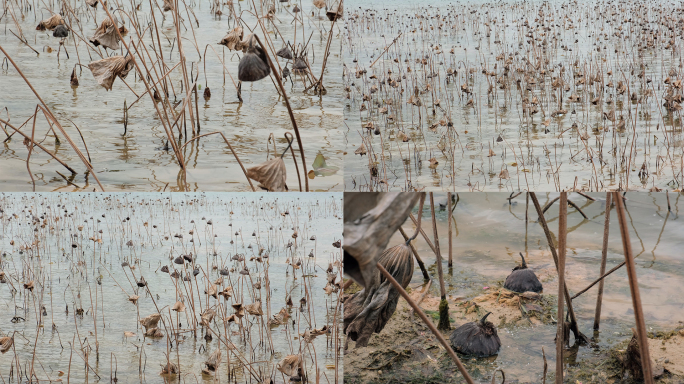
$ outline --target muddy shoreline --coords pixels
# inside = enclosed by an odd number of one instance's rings
[[[396,311],[381,333],[372,335],[368,347],[355,349],[353,340],[348,343],[344,358],[345,370],[345,383],[460,383],[465,382],[455,365],[436,339],[404,300],[400,300]],[[527,332],[543,334],[548,340],[543,346],[549,368],[545,382],[554,382],[553,362],[556,321],[557,295],[543,293],[537,299],[529,299],[504,289],[500,286],[502,282],[497,282],[482,294],[470,298],[454,296],[448,296],[452,329],[466,322],[473,321],[486,312],[492,312],[489,318],[497,327],[503,344],[502,350],[515,347],[509,344],[517,334],[524,337]],[[627,329],[619,334],[611,346],[605,346],[598,342],[601,337],[600,332],[592,334],[591,328],[582,324],[582,330],[591,339],[587,346],[576,345],[572,337],[565,354],[565,383],[592,383],[596,382],[619,383],[632,383],[631,378],[622,379],[622,359],[632,333]],[[671,328],[649,332],[649,345],[658,375],[656,383],[684,383],[684,322],[678,321]],[[499,355],[486,358],[475,358],[459,355],[467,370],[476,381],[489,383],[494,372],[500,368],[506,373],[506,383],[543,383],[543,364],[537,365],[500,362]],[[422,300],[421,307],[436,325],[439,318],[439,294],[431,290]],[[416,286],[414,281],[411,297],[418,301],[423,295],[424,286]],[[350,294],[361,288],[354,283],[345,293]],[[448,339],[451,331],[442,333]],[[502,379],[497,372],[497,383]],[[538,355],[543,355],[540,346]],[[508,353],[501,351],[501,356]]]

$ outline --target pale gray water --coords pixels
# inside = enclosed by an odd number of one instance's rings
[[[173,363],[180,362],[182,382],[212,382],[211,376],[201,374],[203,363],[216,348],[222,348],[222,363],[216,374],[217,382],[260,382],[238,361],[250,362],[253,372],[264,379],[270,377],[278,383],[289,381],[275,367],[282,357],[302,351],[309,379],[325,383],[335,382],[335,350],[337,333],[321,334],[308,346],[298,335],[308,329],[326,327],[333,330],[341,312],[336,293],[327,294],[323,289],[328,282],[326,271],[330,262],[340,276],[340,251],[331,244],[341,237],[341,197],[326,193],[317,193],[304,196],[240,194],[44,194],[6,193],[0,196],[2,234],[0,238],[0,267],[10,282],[0,285],[0,332],[3,336],[15,334],[15,346],[20,365],[29,371],[35,347],[34,372],[40,380],[60,378],[66,382],[71,357],[71,382],[86,382],[82,345],[93,370],[88,373],[88,382],[106,382],[115,369],[120,382],[161,382],[160,364],[166,364],[167,335],[160,339],[145,338],[138,320],[161,309],[167,325],[182,328],[177,350],[175,336],[171,336],[170,358]],[[258,316],[244,315],[241,325],[224,323],[221,319],[233,313],[232,303],[240,302],[246,305],[261,297],[265,321],[283,308],[290,292],[294,304],[288,324],[265,330]],[[229,354],[216,335],[210,343],[203,339],[204,333],[198,329],[196,338],[191,330],[193,322],[208,305],[219,312],[211,326],[226,342],[226,336],[238,349]],[[170,259],[192,252],[201,273],[188,283],[160,271],[161,265],[184,270]],[[233,268],[218,291],[232,285],[235,294],[228,300],[212,298],[204,294],[208,281],[215,282],[222,267]],[[6,380],[15,361],[13,351],[0,355],[0,375]],[[183,296],[187,312],[177,314],[169,310],[178,299]],[[143,275],[153,297],[134,284]],[[45,218],[45,226],[30,224],[33,216]],[[269,257],[260,262],[251,258],[258,256],[260,246]],[[287,249],[293,231],[298,230],[296,245]],[[36,283],[33,292],[26,290],[21,286],[31,280]],[[229,259],[237,253],[245,255],[244,263]],[[137,306],[127,300],[128,295],[140,295]],[[38,319],[36,311],[44,305],[48,314]],[[301,268],[294,272],[291,263],[302,260]],[[302,312],[299,308],[302,296],[308,298]],[[261,281],[261,288],[253,291],[250,284]],[[239,274],[244,265],[249,268],[249,276]],[[75,316],[77,307],[85,310],[84,316]],[[101,244],[88,239],[93,236],[103,240]],[[341,379],[341,358],[336,368]],[[15,323],[10,320],[16,316],[25,319]],[[37,246],[29,245],[36,238],[40,240]],[[70,354],[70,343],[75,345],[74,354]],[[125,261],[135,268],[120,266]],[[96,354],[96,342],[99,346],[99,360]],[[266,285],[266,276],[270,281],[270,291]],[[271,352],[268,331],[273,344]],[[307,257],[312,249],[315,257]],[[181,241],[174,234],[183,234]]]

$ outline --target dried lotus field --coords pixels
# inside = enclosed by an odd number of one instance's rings
[[[338,325],[341,314],[341,198],[316,192],[295,198],[285,194],[117,194],[5,193],[0,198],[0,381],[6,383],[50,382],[190,383],[287,383],[294,382],[339,383],[342,379],[342,340]]]
[[[436,4],[425,1],[369,2],[347,1],[346,33],[343,39],[344,57],[345,124],[349,127],[344,190],[365,191],[471,191],[650,190],[681,190],[684,178],[684,148],[682,144],[682,54],[684,10],[678,1],[555,1],[451,2]]]
[[[342,189],[342,155],[343,151],[340,40],[341,23],[337,20],[343,9],[337,0],[293,1],[265,0],[87,0],[34,2],[26,0],[1,0],[0,5],[0,160],[0,191],[146,191],[329,191]],[[266,182],[256,169],[268,162],[276,168],[278,183]]]

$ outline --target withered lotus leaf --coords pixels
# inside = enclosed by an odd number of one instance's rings
[[[480,357],[490,356],[498,353],[501,343],[494,325],[485,319],[491,312],[484,315],[481,320],[467,323],[454,330],[450,336],[451,344],[455,351],[468,355]]]
[[[242,50],[243,29],[241,26],[237,26],[232,30],[223,38],[219,44],[226,46],[230,50]]]
[[[64,24],[64,20],[60,14],[55,14],[50,17],[50,18],[43,20],[37,25],[36,30],[44,31],[47,30],[52,30],[58,26],[59,25]]]
[[[208,327],[211,322],[216,314],[216,313],[213,309],[209,308],[210,309],[207,309],[201,314],[200,319],[201,317],[200,325]]]
[[[243,307],[242,303],[236,303],[232,305],[232,306],[235,312],[233,313],[237,316],[241,318],[244,316],[245,312],[244,305]]]
[[[295,60],[292,68],[294,73],[299,75],[303,75],[307,73],[308,69],[308,67],[306,61],[301,57],[297,57]]]
[[[9,337],[3,337],[1,338],[0,339],[0,352],[3,354],[7,352],[12,347],[13,343],[13,338]]]
[[[331,6],[326,13],[326,15],[330,21],[336,21],[341,18],[343,17],[343,0],[339,0],[339,3],[336,3]]]
[[[172,310],[173,310],[180,313],[181,312],[185,312],[185,305],[183,302],[179,301],[173,305]]]
[[[209,288],[205,290],[205,294],[206,294],[213,297],[217,299],[218,297],[217,289],[216,285],[212,284]]]
[[[91,62],[88,66],[98,83],[106,89],[111,91],[114,80],[117,76],[123,79],[134,67],[131,57],[115,56]]]
[[[106,48],[113,50],[119,49],[119,37],[117,31],[117,21],[115,17],[113,21],[111,18],[107,17],[101,22],[100,26],[96,29],[94,34],[90,41],[96,47],[100,45]]]
[[[380,333],[396,309],[400,294],[382,275],[371,280],[375,283],[366,286],[363,290],[356,293],[345,301],[344,312],[344,331],[352,340],[356,341],[356,347],[366,347],[371,334]],[[378,261],[404,288],[409,284],[414,268],[412,252],[407,244],[403,243],[386,250],[382,253]],[[376,268],[375,273],[379,274]]]
[[[210,371],[215,371],[221,361],[221,349],[217,348],[210,356],[205,362],[205,364]]]
[[[276,52],[276,55],[284,59],[288,60],[292,60],[293,58],[292,52],[288,46],[285,46]]]
[[[154,328],[157,326],[159,319],[160,321],[161,315],[157,313],[148,316],[140,320],[140,322],[145,328],[147,330]]]
[[[288,355],[279,362],[276,367],[279,371],[288,376],[292,376],[296,374],[301,363],[301,355]]]
[[[155,327],[156,328],[153,328],[147,329],[144,335],[147,337],[154,338],[162,338],[164,335],[162,331]]]
[[[250,314],[255,316],[259,316],[263,315],[262,307],[261,302],[262,301],[258,300],[257,301],[251,304],[245,306],[246,311]]]
[[[249,178],[259,182],[261,187],[271,192],[280,192],[288,190],[286,183],[286,168],[283,158],[277,157],[258,165],[247,169],[247,175]]]
[[[238,79],[241,81],[252,82],[260,80],[266,77],[270,74],[270,68],[266,54],[261,47],[257,45],[256,38],[251,34],[242,42],[244,54],[239,63],[238,68]]]

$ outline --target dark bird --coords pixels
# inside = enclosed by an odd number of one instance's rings
[[[258,46],[255,36],[251,35],[247,40],[245,53],[241,59],[238,66],[238,80],[243,81],[252,82],[260,80],[264,78],[270,74],[270,69],[266,54],[260,46]]]
[[[520,253],[522,260],[522,265],[515,267],[510,275],[505,279],[504,288],[512,291],[521,293],[530,291],[538,293],[543,291],[542,285],[533,271],[528,268],[523,255]]]
[[[463,325],[454,330],[450,337],[450,341],[455,351],[466,355],[470,355],[478,357],[485,357],[497,354],[501,344],[496,328],[493,323],[485,320],[492,312],[488,312],[478,321],[470,322]]]

